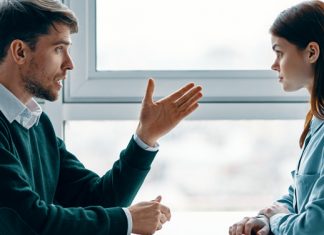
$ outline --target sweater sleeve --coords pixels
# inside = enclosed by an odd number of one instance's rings
[[[27,224],[25,222],[20,216],[17,212],[10,208],[5,207],[1,207],[3,208],[0,208],[0,219],[1,217],[0,224],[0,234],[3,235],[9,234],[20,235],[37,235],[37,233]]]
[[[49,204],[42,200],[29,183],[29,180],[19,159],[9,151],[10,147],[10,143],[4,132],[0,132],[0,186],[1,190],[0,197],[0,214],[5,216],[0,218],[7,226],[0,228],[0,232],[4,232],[4,234],[34,234],[51,235],[64,234],[93,235],[105,235],[126,234],[127,228],[127,220],[125,214],[121,208],[114,207],[112,208],[105,208],[100,206],[76,207],[65,208],[59,205]],[[22,231],[26,231],[22,233],[11,233],[11,231]]]
[[[126,149],[121,152],[120,159],[116,161],[111,169],[102,177],[101,177],[85,168],[74,155],[67,151],[64,142],[58,138],[58,145],[60,154],[61,162],[60,176],[57,191],[56,198],[61,205],[66,206],[79,206],[100,205],[106,207],[116,207],[114,206],[126,207],[130,205],[137,193],[150,169],[150,166],[157,152],[146,151],[139,147],[133,139],[132,137]]]

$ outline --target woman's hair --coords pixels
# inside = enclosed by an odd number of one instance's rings
[[[13,40],[19,39],[27,43],[31,49],[35,49],[39,36],[48,34],[51,26],[55,29],[55,23],[58,23],[66,25],[70,28],[71,33],[74,33],[78,31],[78,23],[74,13],[66,6],[57,0],[1,0],[0,3],[0,63],[3,61],[7,54],[8,48]]]
[[[316,42],[319,46],[320,50],[320,54],[315,66],[314,84],[311,93],[311,98],[310,100],[311,108],[306,117],[304,128],[299,141],[300,147],[302,147],[309,129],[311,120],[313,116],[324,120],[324,2],[317,0],[312,0],[310,1],[306,1],[292,7],[280,13],[280,14],[276,19],[270,29],[272,35],[284,38],[291,43],[295,45],[300,49],[305,49],[310,42]]]

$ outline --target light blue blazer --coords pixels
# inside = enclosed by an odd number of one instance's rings
[[[324,235],[324,121],[314,117],[311,123],[310,130],[305,140],[301,156],[298,162],[296,170],[292,172],[293,179],[293,183],[289,188],[289,193],[277,201],[284,204],[288,207],[290,214],[278,214],[270,218],[271,231],[276,235]]]

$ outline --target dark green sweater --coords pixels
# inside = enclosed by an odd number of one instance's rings
[[[121,152],[119,160],[115,162],[111,170],[102,177],[84,168],[74,155],[67,151],[63,141],[56,137],[51,123],[46,114],[42,114],[38,125],[27,130],[15,121],[11,125],[0,111],[0,235],[32,234],[53,235],[126,235],[127,227],[127,221],[124,211],[120,208],[129,206],[134,198],[145,178],[156,153],[143,150],[131,139],[126,149]]]

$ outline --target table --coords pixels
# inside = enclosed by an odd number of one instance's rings
[[[254,216],[258,213],[254,211],[241,211],[237,212],[173,212],[172,215],[171,221],[166,223],[163,227],[163,229],[154,233],[157,235],[213,235],[227,235],[229,226],[247,216]]]

